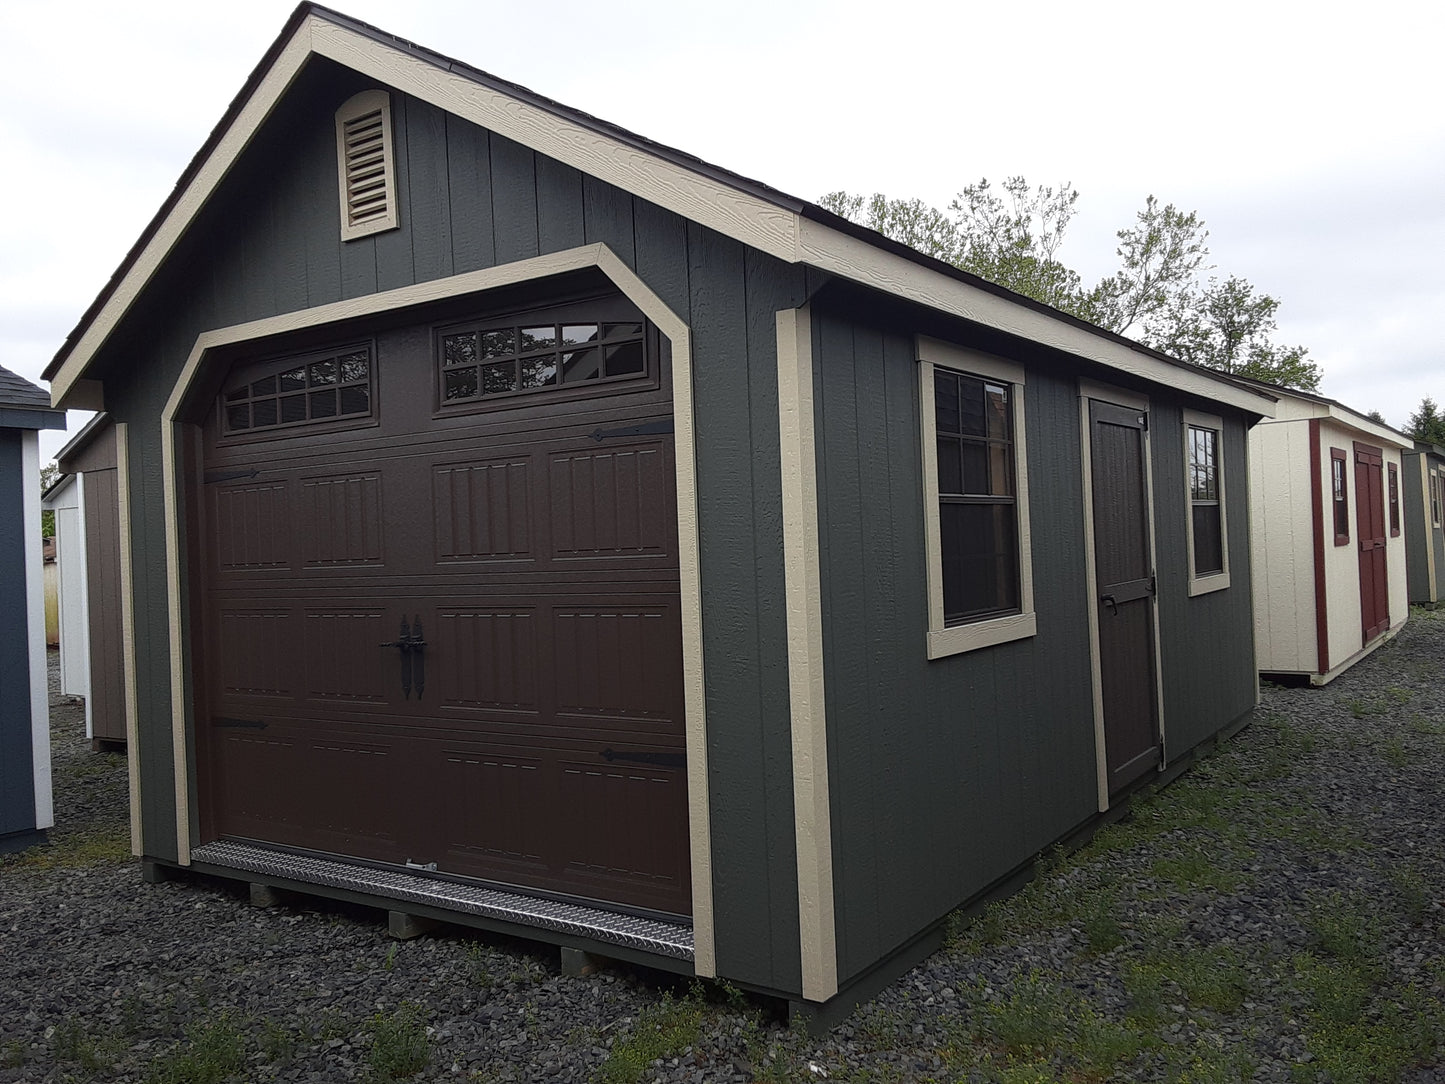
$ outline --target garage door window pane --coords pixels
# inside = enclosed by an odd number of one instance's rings
[[[272,371],[255,377],[256,365],[246,365],[240,370],[247,375],[221,393],[223,429],[225,433],[305,425],[334,418],[366,416],[371,410],[370,378],[371,374],[370,349],[352,347],[342,352],[303,359],[282,360],[271,364]]]

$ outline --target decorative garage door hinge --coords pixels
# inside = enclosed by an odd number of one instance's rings
[[[617,761],[673,767],[685,767],[685,754],[640,751],[626,752],[618,752],[609,748],[602,751],[599,755],[609,762]]]
[[[219,470],[206,471],[203,475],[203,484],[211,484],[245,478],[255,478],[260,472],[256,469]]]
[[[590,435],[593,440],[599,442],[603,440],[622,437],[650,435],[671,434],[675,432],[674,418],[661,419],[626,427],[604,430],[600,428],[593,431]]]

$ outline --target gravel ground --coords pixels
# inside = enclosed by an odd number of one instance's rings
[[[655,973],[615,967],[579,979],[560,976],[555,950],[451,929],[407,943],[388,940],[381,913],[308,900],[257,910],[237,884],[201,880],[145,885],[127,854],[124,757],[90,752],[80,705],[57,693],[52,657],[52,732],[58,821],[50,850],[0,860],[0,1081],[212,1081],[491,1080],[546,1081],[955,1080],[1366,1081],[1445,1082],[1445,800],[1445,613],[1416,612],[1399,637],[1324,690],[1266,686],[1259,721],[1076,856],[1053,859],[1026,892],[955,928],[948,945],[826,1036],[814,1039],[725,988],[688,987]]]

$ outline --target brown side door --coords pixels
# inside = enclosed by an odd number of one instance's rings
[[[1158,767],[1161,747],[1157,714],[1153,621],[1155,583],[1151,555],[1144,453],[1147,413],[1091,399],[1090,404],[1091,477],[1099,658],[1109,791],[1113,794]]]
[[[1381,449],[1356,442],[1354,448],[1362,624],[1362,638],[1365,643],[1389,628],[1386,536],[1383,485],[1383,453]]]
[[[616,379],[452,406],[439,390],[434,329],[417,326],[378,334],[372,339],[374,408],[364,420],[227,435],[223,402],[207,433],[203,480],[207,710],[198,716],[206,838],[229,836],[399,865],[408,863],[503,885],[672,914],[690,914],[677,535],[670,384],[664,346],[650,328],[646,371]],[[535,319],[599,319],[586,305]],[[268,380],[271,367],[261,363],[239,378]]]

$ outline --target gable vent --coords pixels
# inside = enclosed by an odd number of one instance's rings
[[[341,225],[342,240],[351,240],[398,227],[400,223],[396,204],[393,145],[389,95],[383,90],[372,90],[353,96],[336,113],[336,123]]]

